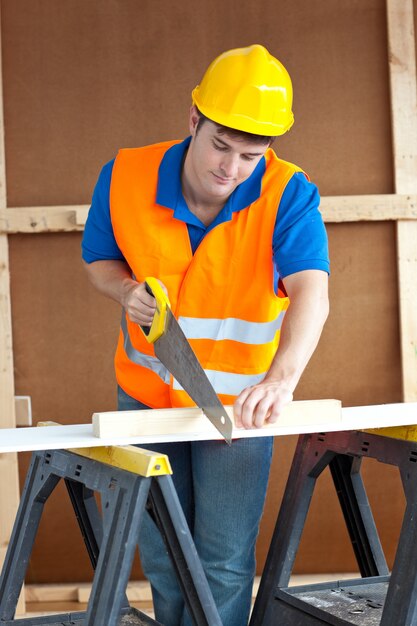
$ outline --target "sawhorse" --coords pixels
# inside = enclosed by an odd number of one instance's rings
[[[339,433],[323,433],[312,435],[303,435],[299,439],[251,619],[250,626],[315,626],[327,624],[334,626],[417,626],[417,439],[415,427],[392,428],[370,432],[350,431]],[[329,466],[362,578],[346,581],[294,587],[288,587],[290,577],[317,477]],[[390,576],[359,469],[364,456],[374,458],[381,462],[398,466],[407,502],[393,569]]]
[[[0,624],[22,626],[136,626],[159,623],[129,605],[125,594],[137,543],[139,530],[146,506],[150,509],[167,545],[189,613],[195,626],[222,626],[218,613],[172,481],[168,456],[130,446],[78,449],[73,451],[57,450],[34,452],[6,556],[0,581]],[[86,611],[45,617],[13,619],[45,502],[61,479],[65,481],[91,562],[95,571],[91,594]],[[100,513],[94,493],[100,494],[102,514]]]

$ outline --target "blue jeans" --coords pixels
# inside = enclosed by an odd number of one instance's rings
[[[264,504],[272,454],[273,437],[235,439],[230,447],[222,441],[203,441],[157,444],[150,444],[144,447],[167,454],[173,469],[173,480],[222,621],[225,626],[246,626],[249,617],[253,579],[255,574],[255,546]],[[140,532],[139,549],[143,570],[151,585],[156,619],[166,626],[191,626],[192,622],[184,606],[184,601],[172,566],[161,537],[151,517],[147,513]],[[119,388],[119,410],[134,410],[148,408],[128,395]]]

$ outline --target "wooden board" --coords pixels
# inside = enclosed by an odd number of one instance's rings
[[[95,429],[106,430],[107,434],[100,437],[94,435],[92,424],[82,424],[61,426],[31,427],[19,429],[4,429],[0,431],[0,452],[77,448],[112,445],[137,445],[162,442],[222,439],[221,436],[199,409],[183,409],[183,417],[179,418],[178,409],[151,410],[151,419],[140,422],[150,413],[146,411],[133,411],[94,414]],[[358,407],[351,407],[342,409],[338,400],[294,401],[284,410],[281,420],[276,424],[253,430],[233,429],[233,438],[271,436],[282,436],[306,433],[371,429],[393,426],[417,424],[417,403],[392,404]],[[313,417],[313,405],[315,413]]]
[[[417,403],[383,405],[360,407],[341,408],[341,403],[336,400],[295,401],[286,406],[277,423],[268,424],[261,429],[246,430],[233,428],[232,438],[293,435],[312,432],[354,430],[411,424],[417,423]],[[197,439],[222,439],[217,431],[199,409],[166,409],[157,411],[157,417],[154,410],[99,413],[93,415],[93,433],[102,441],[114,437],[140,437],[140,443],[148,443],[147,439],[151,437],[153,442],[190,440]],[[232,407],[226,407],[229,416],[233,418]]]
[[[201,410],[197,408],[168,409],[98,413],[93,414],[93,434],[101,439],[116,436],[135,436],[158,438],[162,437],[164,441],[180,441],[198,439],[221,439],[222,437]],[[337,400],[313,400],[292,402],[285,407],[279,419],[278,423],[265,425],[262,429],[253,429],[249,430],[233,428],[232,437],[237,438],[252,437],[285,434],[295,434],[299,429],[310,428],[314,430],[320,429],[322,425],[329,424],[338,425],[341,421],[341,403]],[[233,407],[225,407],[228,414],[233,423]]]
[[[15,408],[16,426],[32,426],[32,415],[31,400],[30,396],[15,396],[14,401]]]

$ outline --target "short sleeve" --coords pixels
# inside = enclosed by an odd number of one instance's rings
[[[110,205],[109,198],[111,178],[114,161],[113,159],[103,167],[95,187],[91,205],[85,227],[82,242],[82,258],[88,263],[100,260],[124,260],[124,257],[116,242],[113,231],[110,214]]]
[[[330,268],[329,259],[327,234],[319,208],[320,196],[317,187],[307,179],[302,172],[293,175],[285,189],[278,209],[273,238],[273,254],[276,267],[280,278],[284,278],[289,275],[300,271],[314,269],[322,270],[328,273]]]

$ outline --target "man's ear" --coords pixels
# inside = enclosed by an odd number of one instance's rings
[[[198,127],[199,116],[198,112],[194,104],[190,107],[189,116],[189,128],[190,134],[194,137],[196,133],[197,125]]]

